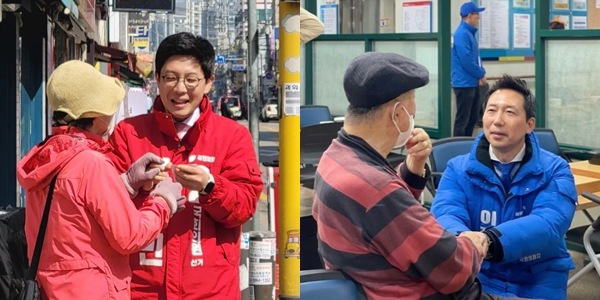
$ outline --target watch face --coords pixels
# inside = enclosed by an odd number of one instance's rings
[[[213,182],[208,182],[203,191],[205,193],[209,193],[213,190],[215,183]]]

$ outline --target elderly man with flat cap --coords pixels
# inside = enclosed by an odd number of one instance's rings
[[[338,136],[324,153],[317,168],[313,214],[318,225],[319,252],[327,268],[342,270],[363,286],[368,299],[480,299],[492,299],[490,295],[482,294],[476,277],[488,247],[484,234],[477,232],[464,232],[457,236],[444,230],[433,217],[416,199],[420,196],[430,173],[425,164],[431,151],[431,141],[424,130],[414,128],[415,90],[429,83],[429,74],[425,67],[398,54],[369,52],[361,55],[352,60],[344,75],[344,89],[349,102],[344,125]],[[385,158],[394,148],[407,147],[407,159],[395,170]]]

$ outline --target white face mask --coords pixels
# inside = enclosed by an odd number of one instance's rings
[[[111,118],[110,122],[106,122],[104,119],[100,118],[99,118],[103,123],[107,124],[107,128],[106,131],[103,132],[102,136],[104,139],[108,139],[108,138],[112,133],[114,129],[115,125],[114,114]]]
[[[409,118],[409,128],[407,131],[403,132],[400,130],[395,120],[394,115],[396,108],[400,102],[397,102],[394,106],[394,108],[392,112],[392,120],[395,126],[399,133],[396,143],[393,149],[396,149],[400,148],[405,145],[408,140],[411,136],[411,134],[414,128],[414,117],[410,115],[404,106],[402,106],[403,109],[408,116]]]

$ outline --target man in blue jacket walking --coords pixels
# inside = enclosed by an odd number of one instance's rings
[[[458,234],[464,231],[483,231],[488,237],[489,249],[478,276],[485,292],[508,297],[518,297],[540,299],[566,299],[568,275],[574,264],[566,248],[564,236],[570,225],[576,208],[577,195],[573,176],[567,163],[564,159],[540,148],[538,140],[532,131],[535,126],[535,101],[525,82],[505,74],[490,90],[486,95],[483,118],[484,132],[477,137],[470,153],[450,160],[444,173],[432,205],[432,212],[440,224],[449,231]]]
[[[453,136],[471,136],[475,125],[479,117],[479,101],[480,97],[479,86],[486,84],[485,70],[481,65],[480,61],[478,43],[476,38],[477,26],[480,18],[479,13],[486,9],[482,7],[477,7],[473,2],[465,2],[460,9],[460,13],[462,20],[460,24],[454,33],[453,38],[453,45],[451,49],[451,82],[456,98],[456,112]]]

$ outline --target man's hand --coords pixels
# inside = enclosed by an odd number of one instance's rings
[[[176,165],[173,169],[174,176],[176,181],[180,183],[186,188],[190,190],[202,191],[208,182],[209,180],[209,174],[204,170],[196,165],[192,164],[189,165],[182,164]]]
[[[486,85],[487,83],[487,79],[485,76],[483,77],[479,80],[479,85],[482,86]]]
[[[146,182],[142,188],[143,190],[148,191],[152,190],[153,187],[160,182],[165,179],[170,177],[169,174],[169,170],[171,170],[173,166],[171,162],[167,162],[165,165],[165,163],[161,164],[153,163],[148,166],[148,168],[157,168],[161,171],[150,181]]]
[[[474,243],[476,248],[480,255],[481,259],[483,259],[487,254],[489,245],[488,242],[487,237],[484,233],[480,232],[468,231],[464,231],[466,232],[461,232],[459,236],[463,237],[463,236],[468,238]]]
[[[431,141],[428,135],[422,128],[417,128],[413,130],[411,138],[410,137],[405,146],[407,150],[408,154],[406,161],[407,167],[412,174],[422,175],[425,168],[426,163],[432,150]]]

